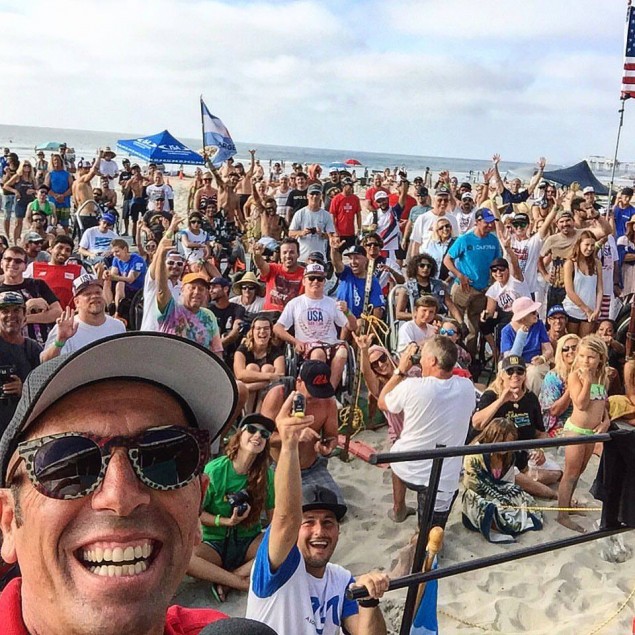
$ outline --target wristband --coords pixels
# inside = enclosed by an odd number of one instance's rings
[[[380,602],[379,599],[375,598],[367,598],[369,599],[358,600],[358,605],[363,608],[374,608],[378,606]]]
[[[214,523],[216,527],[220,527],[220,518],[221,518],[220,514],[217,514],[215,518],[215,522]]]
[[[62,342],[56,339],[54,342],[54,345],[55,347],[60,349],[64,347],[65,346],[65,342]]]

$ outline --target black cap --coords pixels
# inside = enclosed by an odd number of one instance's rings
[[[509,264],[507,260],[505,258],[499,257],[500,258],[495,258],[491,263],[489,267],[491,269],[494,267],[504,267],[508,269],[509,269]]]
[[[323,253],[318,251],[314,251],[316,252],[311,252],[308,256],[307,260],[310,261],[317,261],[323,264],[325,263],[325,258]]]
[[[472,188],[472,185],[468,182],[462,182],[459,187],[459,189],[463,188],[464,189],[471,192]]]
[[[308,360],[303,363],[301,367],[299,376],[306,386],[308,391],[311,396],[319,399],[327,399],[335,396],[335,391],[330,381],[331,375],[331,370],[329,365],[324,362],[315,360]]]
[[[501,370],[505,371],[512,368],[519,368],[526,369],[526,364],[523,358],[519,356],[515,355],[509,355],[502,360],[501,366]]]
[[[247,415],[242,419],[238,425],[238,429],[248,425],[260,425],[266,428],[271,433],[275,432],[276,428],[275,422],[271,419],[259,413],[252,413]]]
[[[418,188],[417,195],[421,197],[427,197],[429,193],[428,187],[422,186]]]
[[[360,255],[365,257],[367,256],[366,251],[364,247],[360,245],[353,245],[346,249],[343,253],[344,256]]]
[[[338,502],[336,494],[325,487],[315,484],[311,484],[303,487],[302,496],[302,513],[314,510],[325,510],[333,512],[337,520],[341,521],[347,511],[347,506]]]
[[[261,622],[246,618],[229,618],[219,620],[206,626],[200,631],[199,635],[277,635],[275,631],[269,626]]]

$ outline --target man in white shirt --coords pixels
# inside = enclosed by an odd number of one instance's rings
[[[458,234],[461,235],[473,228],[475,224],[475,206],[473,194],[469,191],[462,193],[459,206],[454,211],[454,215],[458,223]]]
[[[104,213],[101,217],[97,227],[91,227],[84,232],[81,239],[79,247],[79,253],[84,257],[94,263],[102,260],[104,255],[110,251],[111,242],[120,236],[113,230],[116,220],[115,215],[108,213]]]
[[[157,170],[154,174],[152,184],[147,186],[146,190],[147,200],[147,211],[155,210],[155,201],[163,199],[163,205],[162,210],[169,213],[171,209],[169,201],[174,199],[174,193],[171,187],[170,187],[164,183],[163,174]]]
[[[115,179],[119,173],[117,163],[113,160],[116,155],[111,149],[110,147],[105,147],[101,159],[99,160],[98,171],[101,176],[111,181]]]
[[[457,347],[448,336],[437,335],[425,342],[421,350],[421,378],[408,376],[416,349],[414,344],[409,345],[401,354],[398,366],[380,393],[378,404],[379,409],[395,414],[403,413],[404,426],[399,439],[391,446],[391,452],[434,449],[439,444],[449,447],[464,445],[471,417],[476,404],[474,386],[470,380],[453,374],[457,359]],[[433,524],[444,527],[457,494],[462,463],[462,457],[452,457],[444,460],[434,508]],[[419,521],[420,527],[423,520],[422,516],[428,494],[428,486],[432,464],[431,460],[407,462],[397,462],[390,465],[394,478],[398,478],[410,489],[417,491]]]
[[[74,300],[77,311],[76,316],[68,306],[61,317],[57,319],[56,324],[50,332],[43,351],[40,356],[42,362],[48,361],[62,354],[72,353],[98,340],[117,334],[125,332],[125,326],[121,321],[106,315],[105,310],[106,305],[103,293],[103,281],[91,275],[87,274],[75,279],[73,285]]]
[[[423,295],[416,300],[414,310],[413,319],[403,323],[399,328],[397,350],[400,353],[413,343],[420,345],[426,340],[432,337],[436,334],[436,330],[431,324],[434,320],[438,311],[438,303],[436,297],[429,295]]]
[[[296,393],[292,392],[284,403],[276,419],[276,427],[281,443],[275,474],[275,490],[285,494],[278,497],[271,522],[258,549],[251,576],[246,616],[268,625],[278,633],[292,633],[296,635],[337,635],[343,626],[350,635],[386,635],[386,627],[378,600],[388,588],[389,578],[385,573],[373,572],[354,578],[348,570],[330,561],[339,539],[340,522],[346,512],[346,506],[337,502],[335,494],[325,487],[316,484],[302,488],[300,472],[299,445],[303,435],[313,422],[313,416],[292,416],[291,407]],[[367,587],[370,598],[356,602],[346,599],[345,593],[350,585]]]
[[[143,295],[144,301],[142,322],[140,328],[141,331],[160,331],[157,317],[156,304],[157,291],[156,272],[160,259],[157,255],[152,261],[149,267],[144,282],[144,290]],[[181,292],[181,277],[184,271],[185,261],[180,253],[175,250],[169,250],[165,256],[165,261],[168,277],[168,287],[175,302],[179,303]]]
[[[432,209],[426,213],[418,217],[414,224],[410,241],[409,253],[411,256],[419,253],[422,244],[427,242],[434,228],[436,221],[445,216],[452,226],[452,232],[454,236],[459,236],[459,224],[455,215],[450,212],[450,190],[444,186],[440,186],[436,191],[434,196]]]

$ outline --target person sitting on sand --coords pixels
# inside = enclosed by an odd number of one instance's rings
[[[463,482],[465,489],[463,496],[463,524],[469,529],[480,532],[489,542],[511,542],[518,535],[526,531],[543,529],[541,514],[522,510],[521,507],[534,505],[534,499],[515,483],[515,472],[514,467],[516,452],[497,452],[489,454],[478,454],[466,456],[464,460],[464,469]],[[472,443],[479,444],[510,442],[518,439],[518,430],[513,422],[503,416],[492,420]]]
[[[275,501],[273,472],[269,465],[269,439],[275,428],[274,421],[259,414],[251,414],[243,418],[238,425],[238,430],[231,438],[223,455],[206,464],[204,472],[210,479],[202,505],[201,521],[202,527],[202,541],[192,555],[187,573],[192,576],[213,583],[212,591],[220,602],[225,600],[226,587],[245,591],[249,589],[249,577],[257,549],[262,539],[261,514],[265,512],[270,522]]]
[[[564,425],[564,436],[588,436],[606,432],[610,424],[607,397],[608,375],[608,353],[606,345],[602,339],[595,335],[588,335],[580,341],[568,382],[573,408],[572,414]],[[564,475],[558,492],[558,507],[567,508],[571,506],[573,494],[578,481],[585,469],[594,450],[594,444],[566,445]],[[570,519],[569,512],[561,511],[558,515],[557,521],[569,529],[581,532],[586,530]]]

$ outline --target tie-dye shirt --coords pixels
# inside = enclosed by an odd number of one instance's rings
[[[163,312],[159,312],[158,319],[159,331],[165,333],[176,335],[195,342],[213,351],[212,344],[213,338],[219,334],[219,327],[215,316],[208,308],[201,308],[195,313],[171,299]]]

